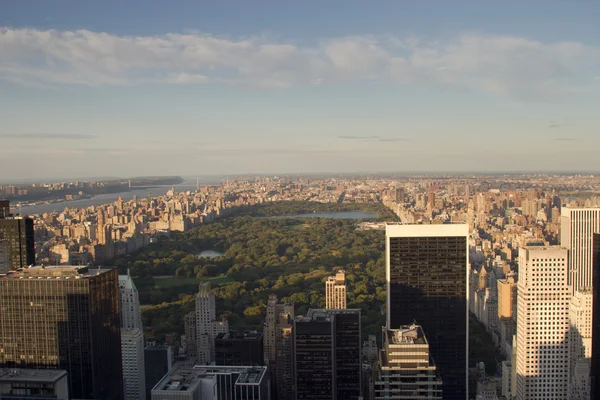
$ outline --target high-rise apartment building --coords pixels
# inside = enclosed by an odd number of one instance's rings
[[[198,362],[207,364],[213,362],[215,358],[215,350],[214,343],[218,334],[228,332],[229,330],[227,321],[216,321],[216,315],[215,296],[211,288],[210,283],[204,283],[199,286],[199,292],[196,297],[196,354]]]
[[[506,278],[497,280],[498,300],[498,319],[516,319],[517,286],[515,278],[516,274],[512,272],[507,274]]]
[[[326,283],[326,309],[346,309],[346,292],[345,273],[341,271],[337,272],[335,276],[328,277]]]
[[[590,385],[591,399],[600,398],[600,234],[593,234],[593,287],[592,326],[592,341],[590,381]]]
[[[576,208],[562,207],[561,213],[560,244],[569,250],[569,273],[568,277],[573,293],[578,290],[580,291],[591,288],[592,284],[593,242],[593,233],[600,233],[600,208]]]
[[[0,368],[50,368],[63,369],[68,372],[69,391],[72,398],[85,399],[123,399],[123,383],[120,335],[119,289],[117,269],[74,267],[34,267],[0,276],[0,298],[2,309],[0,316]]]
[[[384,327],[382,332],[383,348],[380,352],[379,372],[374,384],[375,400],[400,399],[442,399],[442,382],[437,373],[434,361],[431,357],[429,349],[429,344],[420,325],[408,325],[391,330]]]
[[[197,341],[196,334],[197,336],[196,318],[196,314],[195,310],[184,315],[184,328],[186,343],[186,355],[192,359],[195,360],[197,356]]]
[[[306,316],[300,316],[294,319],[294,335],[295,365],[294,386],[297,400],[333,400],[337,399],[358,400],[361,395],[362,384],[361,357],[361,337],[360,310],[349,309],[345,310],[322,309],[309,311]]]
[[[519,273],[517,311],[516,396],[517,400],[534,399],[566,399],[568,395],[569,369],[569,348],[568,341],[569,321],[568,312],[570,296],[570,289],[567,281],[568,249],[560,246],[542,247],[538,246],[526,246],[519,249]]]
[[[264,340],[265,362],[268,366],[271,379],[271,392],[274,398],[281,400],[292,400],[293,356],[292,350],[293,344],[293,331],[294,305],[291,303],[278,303],[277,295],[271,294],[268,299],[263,335]]]
[[[138,329],[143,330],[139,298],[139,293],[128,271],[128,275],[119,275],[119,285],[121,308],[121,328],[126,329]]]
[[[146,398],[144,346],[145,347],[138,291],[128,271],[128,275],[119,275],[120,312],[121,320],[121,343],[122,353],[125,400],[143,400]]]
[[[443,399],[466,399],[468,390],[468,263],[468,226],[464,224],[415,224],[411,225],[387,224],[386,229],[387,324],[387,328],[394,329],[418,321],[428,338],[431,353],[443,382]]]
[[[10,217],[0,218],[0,273],[5,273],[9,271],[27,267],[35,263],[34,224],[32,218]]]
[[[124,384],[124,396],[125,400],[146,400],[145,370],[144,347],[144,338],[143,331],[138,328],[127,328],[121,330],[121,342]]]

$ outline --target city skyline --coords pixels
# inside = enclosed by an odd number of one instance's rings
[[[73,175],[74,165],[81,176],[175,174],[301,173],[371,171],[516,171],[533,170],[598,171],[593,159],[600,146],[592,111],[600,98],[600,45],[594,17],[600,7],[596,2],[547,2],[542,9],[536,4],[507,3],[485,5],[462,2],[433,7],[426,3],[382,3],[378,8],[356,2],[303,3],[284,5],[266,1],[258,5],[179,2],[168,6],[155,1],[143,8],[111,2],[88,6],[50,2],[32,7],[29,1],[0,6],[0,44],[3,55],[0,71],[1,131],[0,169],[11,172],[5,178],[20,179]],[[16,159],[27,156],[30,161],[17,170],[8,168]]]

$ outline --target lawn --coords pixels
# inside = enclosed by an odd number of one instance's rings
[[[226,284],[232,282],[232,278],[222,275],[217,277],[200,279],[192,277],[177,277],[173,276],[169,277],[155,277],[155,285],[165,288],[174,287],[185,285],[194,284],[199,284],[203,282],[209,281],[214,286]]]

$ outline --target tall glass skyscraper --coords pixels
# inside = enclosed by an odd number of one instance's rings
[[[467,224],[387,224],[386,229],[387,324],[388,329],[398,329],[402,326],[418,323],[427,334],[431,353],[443,382],[443,398],[447,400],[467,398],[468,392],[468,230]]]
[[[0,276],[0,302],[2,309],[0,316],[0,368],[46,368],[67,370],[70,398],[85,399],[105,399],[118,400],[123,399],[123,383],[121,353],[118,273],[116,269],[89,269],[85,267],[68,266],[64,267],[34,267]]]

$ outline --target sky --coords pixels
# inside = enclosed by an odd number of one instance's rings
[[[589,0],[480,2],[476,1],[339,1],[111,1],[94,2],[21,0],[0,2],[0,172],[4,179],[46,179],[106,176],[175,175],[191,176],[256,173],[373,172],[445,172],[582,171],[599,172],[600,134],[600,2]]]

